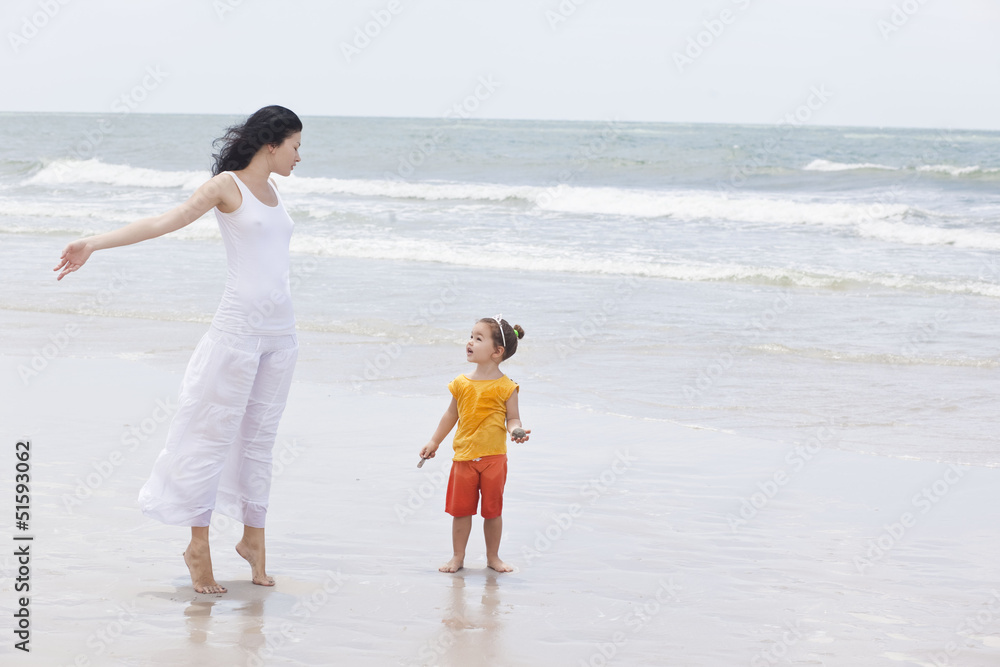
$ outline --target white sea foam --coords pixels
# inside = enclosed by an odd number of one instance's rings
[[[412,182],[390,179],[346,179],[293,176],[286,178],[277,178],[282,192],[308,194],[337,194],[367,197],[380,197],[404,199],[417,199],[431,201],[456,200],[500,201],[520,199],[531,202],[546,189],[535,186],[514,186],[484,183],[433,182]]]
[[[24,182],[30,185],[62,185],[86,183],[99,183],[117,186],[152,188],[180,188],[193,190],[210,178],[209,172],[195,171],[167,171],[137,167],[120,164],[109,164],[93,158],[88,160],[59,159],[48,164]]]
[[[879,170],[897,170],[897,167],[871,163],[840,163],[823,159],[815,159],[803,168],[803,170],[810,171],[832,172],[854,170],[874,169]]]
[[[981,230],[956,229],[917,225],[881,220],[873,220],[858,225],[858,232],[861,236],[889,242],[913,245],[950,245],[958,247],[993,250],[1000,250],[1000,234]]]
[[[988,168],[984,169],[979,166],[960,167],[952,165],[924,165],[917,168],[917,170],[922,172],[943,173],[953,176],[962,176],[970,174],[981,173],[987,174],[994,173],[1000,173],[1000,169],[994,168]]]
[[[777,197],[749,196],[730,197],[716,192],[700,191],[665,192],[624,190],[617,188],[586,188],[558,186],[538,201],[539,207],[545,210],[587,214],[622,215],[641,218],[667,217],[682,220],[717,219],[756,223],[841,225],[857,223],[874,218],[899,218],[911,210],[904,204],[878,205],[856,203],[804,201]]]
[[[717,219],[757,223],[794,224],[852,224],[874,218],[894,218],[903,216],[911,210],[904,204],[882,205],[877,206],[860,203],[804,201],[777,197],[751,196],[728,196],[719,192],[690,190],[670,192],[610,187],[583,187],[563,184],[551,187],[464,183],[418,182],[413,183],[388,180],[362,180],[293,177],[281,180],[282,191],[316,194],[324,193],[379,197],[420,199],[430,201],[465,200],[494,202],[519,200],[552,212],[622,216],[634,218],[670,218],[687,221]]]
[[[144,213],[140,211],[132,211],[116,209],[102,203],[76,202],[62,202],[53,198],[45,202],[5,198],[0,200],[0,217],[13,217],[49,219],[53,218],[81,220],[104,220],[116,222],[130,222]],[[66,229],[65,225],[54,225],[42,223],[36,229],[42,233],[57,229]]]
[[[276,178],[283,193],[294,194],[339,195],[432,201],[497,202],[521,202],[552,212],[625,216],[640,218],[668,217],[681,220],[720,219],[760,223],[850,224],[877,217],[893,218],[906,214],[909,208],[902,204],[878,207],[876,216],[873,206],[858,203],[805,201],[778,197],[756,196],[730,196],[712,191],[689,190],[670,192],[610,187],[587,187],[562,184],[550,187],[488,183],[430,182],[411,182],[389,179],[346,179],[293,176],[286,178]],[[103,183],[117,186],[194,189],[208,178],[208,172],[180,171],[160,171],[92,161],[56,160],[25,181],[29,184]]]
[[[878,170],[897,171],[915,169],[910,167],[896,167],[872,163],[842,163],[821,159],[815,159],[801,169],[805,171],[834,172],[860,170]],[[1000,168],[983,168],[977,165],[971,166],[961,166],[941,164],[921,165],[916,167],[915,171],[927,173],[941,173],[957,177],[975,174],[991,174],[1000,173]]]
[[[914,245],[945,245],[992,250],[1000,249],[1000,234],[980,230],[905,223],[908,217],[934,218],[934,214],[901,203],[889,204],[859,201],[835,201],[760,195],[732,195],[706,190],[660,191],[622,188],[561,185],[550,187],[509,185],[490,183],[410,182],[388,179],[341,179],[291,176],[277,179],[281,190],[290,195],[312,195],[302,209],[311,217],[343,217],[347,203],[340,195],[367,199],[407,199],[441,203],[448,202],[470,207],[469,215],[474,215],[476,206],[496,206],[502,202],[516,202],[552,213],[610,216],[645,219],[666,218],[683,221],[720,220],[770,225],[813,225],[851,229],[861,237]],[[29,184],[103,183],[117,186],[194,189],[209,177],[207,172],[181,171],[161,171],[93,161],[57,160],[24,181]],[[129,222],[152,212],[137,208],[121,208],[105,203],[18,200],[6,197],[0,203],[0,215],[41,219],[52,218],[94,221]],[[184,238],[201,239],[218,237],[213,223],[184,230],[178,235]],[[57,233],[67,230],[64,222],[40,223],[36,228],[37,233]]]
[[[62,201],[54,198],[44,202],[0,197],[0,232],[22,234],[70,234],[97,233],[111,226],[130,222],[160,212],[137,208],[117,208],[112,204],[101,202]],[[207,238],[213,235],[205,230],[207,223],[214,231],[214,236],[219,237],[213,213],[208,212],[198,221],[174,234],[186,238]],[[29,224],[4,222],[2,218],[17,218],[31,220]]]
[[[511,246],[496,245],[490,248],[471,247],[434,241],[402,238],[337,238],[297,235],[292,239],[291,250],[297,253],[336,257],[427,262],[505,270],[632,276],[698,282],[726,282],[794,286],[821,289],[844,290],[856,286],[872,286],[903,290],[977,295],[1000,298],[1000,285],[983,281],[963,280],[952,281],[923,279],[905,275],[854,271],[808,271],[795,268],[751,266],[734,263],[665,263],[635,260],[619,256],[605,256],[586,253],[560,254],[550,249],[523,245]]]

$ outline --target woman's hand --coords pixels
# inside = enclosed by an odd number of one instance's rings
[[[162,214],[141,219],[114,230],[76,241],[67,246],[55,271],[63,270],[56,280],[60,280],[66,275],[79,269],[95,250],[112,248],[138,243],[176,231],[195,221],[214,207],[223,204],[230,210],[236,210],[241,200],[240,190],[231,176],[219,174],[200,186],[187,201]]]
[[[62,268],[62,272],[57,276],[57,280],[60,280],[69,273],[77,271],[89,258],[93,251],[89,245],[87,239],[80,239],[69,244],[64,250],[60,258],[60,262],[53,270],[58,271]]]

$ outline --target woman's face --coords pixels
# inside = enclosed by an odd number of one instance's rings
[[[270,151],[269,158],[269,164],[271,171],[286,177],[290,175],[296,163],[300,161],[298,150],[301,143],[301,132],[297,132],[288,136],[280,145],[268,147]]]

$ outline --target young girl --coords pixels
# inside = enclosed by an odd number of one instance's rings
[[[79,269],[94,251],[137,243],[181,229],[214,208],[227,253],[228,273],[224,293],[211,327],[199,343],[183,377],[178,409],[150,478],[140,492],[139,503],[143,513],[166,524],[191,526],[191,540],[183,555],[198,593],[226,593],[213,576],[208,536],[211,515],[215,509],[244,523],[244,533],[235,550],[251,565],[253,584],[272,586],[275,581],[266,574],[264,529],[271,479],[271,452],[290,386],[298,349],[289,286],[289,245],[293,224],[270,177],[273,172],[287,177],[299,160],[302,124],[296,114],[280,105],[259,109],[243,123],[228,129],[213,168],[214,177],[198,188],[188,201],[161,215],[142,219],[116,230],[69,243],[61,257],[58,280]]]
[[[506,434],[510,432],[512,441],[522,443],[528,441],[530,430],[521,429],[518,407],[518,385],[501,372],[499,364],[514,354],[525,331],[518,325],[512,326],[498,314],[495,318],[484,318],[475,323],[466,348],[466,359],[477,366],[472,374],[459,376],[448,385],[453,397],[433,436],[420,452],[422,459],[433,458],[440,444],[457,423],[458,427],[454,439],[454,455],[446,497],[446,512],[453,516],[453,558],[438,569],[443,572],[455,572],[463,567],[466,547],[471,531],[472,521],[481,497],[488,567],[500,572],[510,572],[513,568],[501,560],[498,554],[502,531],[503,490],[507,475]]]

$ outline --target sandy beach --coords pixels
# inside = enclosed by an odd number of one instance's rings
[[[1000,667],[1000,346],[1000,123],[990,77],[1000,59],[1000,2],[986,0],[853,2],[429,2],[91,2],[7,1],[0,133],[0,667]],[[506,356],[516,326],[517,350],[498,369],[518,385],[518,415],[531,440],[509,444],[499,556],[513,572],[488,568],[482,516],[474,517],[463,569],[441,573],[468,523],[444,512],[455,432],[475,423],[486,401],[461,399],[462,423],[418,469],[419,455],[450,408],[449,383],[462,373],[497,381],[480,318],[496,318]],[[185,558],[196,566],[197,593],[184,559],[193,531],[144,516],[154,496],[164,512],[209,509],[214,463],[228,456],[215,505],[240,505],[258,533],[217,512],[210,521],[211,574],[203,567],[204,529]],[[266,575],[239,555],[256,557],[260,524],[266,524]],[[263,504],[273,426],[278,424],[268,505]],[[214,322],[230,341],[198,345]],[[502,436],[497,409],[476,430]],[[509,402],[507,380],[482,390]],[[496,563],[497,522],[490,521],[490,563]],[[496,453],[485,439],[468,459]]]
[[[65,326],[65,316],[5,310],[0,317],[9,337],[0,364],[7,458],[3,473],[5,497],[11,498],[16,439],[31,437],[31,661],[43,665],[686,665],[992,665],[1000,658],[1000,594],[995,583],[1000,471],[996,469],[870,456],[838,450],[836,422],[786,442],[757,440],[669,423],[532,404],[530,391],[522,391],[522,416],[533,433],[529,443],[511,447],[502,554],[517,570],[500,576],[485,567],[480,519],[475,522],[466,567],[452,576],[435,570],[450,554],[450,518],[442,511],[449,460],[442,456],[417,470],[417,453],[443,410],[441,396],[393,396],[355,391],[302,374],[291,394],[275,450],[275,474],[268,524],[268,569],[278,584],[269,590],[249,583],[249,568],[233,550],[241,528],[218,515],[212,530],[215,572],[227,595],[195,594],[181,559],[188,531],[144,519],[136,508],[135,497],[161,446],[186,360],[204,324],[94,318],[35,375],[20,379],[40,349],[28,345]],[[16,561],[5,548],[1,593],[5,610],[14,608]],[[4,661],[21,658],[9,631],[0,651]],[[315,335],[303,332],[300,343],[307,360]],[[113,328],[129,333],[111,341],[103,334]]]

